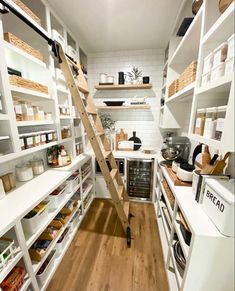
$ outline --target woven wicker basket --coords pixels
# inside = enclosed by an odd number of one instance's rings
[[[41,22],[40,18],[35,15],[26,5],[19,0],[14,0],[12,1],[16,4],[26,13],[36,22],[41,26]]]
[[[11,33],[7,32],[8,33],[4,33],[4,37],[5,41],[6,41],[17,47],[31,55],[40,60],[43,61],[43,55],[37,50],[33,48],[23,41]]]
[[[179,91],[178,87],[179,83],[179,80],[177,79],[175,80],[174,80],[168,88],[168,97],[170,97]]]
[[[163,185],[163,187],[165,191],[169,201],[170,205],[173,211],[175,200],[175,198],[166,180],[164,179],[162,183]]]
[[[37,91],[48,94],[48,87],[40,84],[36,82],[31,81],[15,75],[10,75],[9,78],[10,84],[16,86],[21,87],[32,90]]]
[[[196,77],[197,65],[197,61],[193,61],[184,71],[180,76],[179,79],[179,85],[178,87],[179,91],[186,87],[187,86],[195,81]]]

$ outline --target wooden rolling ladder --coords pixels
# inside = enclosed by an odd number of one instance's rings
[[[108,140],[105,134],[104,130],[91,94],[89,92],[87,83],[79,63],[76,63],[66,56],[60,44],[56,42],[57,56],[59,60],[61,70],[62,70],[67,84],[70,90],[74,105],[75,105],[80,115],[81,120],[94,152],[112,198],[117,213],[127,237],[127,245],[131,246],[131,230],[129,220],[130,217],[129,212],[129,205],[130,207],[129,199],[115,160]],[[108,160],[109,166],[107,163]]]

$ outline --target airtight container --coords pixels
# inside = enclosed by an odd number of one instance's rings
[[[234,72],[235,70],[235,57],[232,57],[228,59],[225,61],[225,74],[227,74],[231,72]]]
[[[204,108],[202,109],[198,109],[197,111],[195,125],[194,133],[198,135],[203,135],[204,131],[205,122],[206,114],[206,109]]]
[[[229,59],[233,57],[235,57],[235,46],[234,48],[235,42],[235,34],[234,34],[227,40],[228,44],[227,59]]]
[[[216,66],[212,68],[211,75],[211,81],[213,81],[218,79],[223,76],[224,76],[225,70],[225,62],[220,62],[220,63],[216,65]]]
[[[213,52],[211,53],[206,57],[204,59],[203,71],[203,75],[210,72],[211,69],[213,64]]]
[[[213,108],[207,108],[206,111],[205,125],[204,128],[203,136],[210,139],[214,137],[215,133],[216,122],[217,108],[215,107],[211,107]]]
[[[202,75],[201,83],[201,87],[202,86],[209,82],[211,78],[211,71]]]
[[[227,42],[225,42],[223,43],[214,50],[213,55],[213,68],[219,65],[220,63],[225,61],[227,57],[228,46]]]
[[[214,138],[217,140],[221,140],[222,135],[224,128],[225,117],[226,115],[227,106],[219,106],[221,107],[217,107],[217,116],[216,125],[215,134]]]

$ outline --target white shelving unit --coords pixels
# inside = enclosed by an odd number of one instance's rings
[[[217,290],[215,291],[226,290],[233,291],[233,260],[234,238],[230,238],[222,235],[201,207],[201,205],[196,202],[192,192],[192,187],[175,186],[165,167],[160,165],[161,158],[159,157],[158,162],[156,190],[156,210],[157,220],[160,231],[160,235],[163,247],[163,251],[166,264],[166,269],[170,286],[170,290],[192,291]],[[176,234],[186,261],[185,270],[181,271],[175,258],[173,246],[176,241]],[[179,210],[187,223],[191,233],[191,240],[189,245],[186,244],[179,225],[180,218],[178,214]],[[175,199],[173,212],[169,200],[162,185],[162,179],[165,179],[173,194]],[[208,270],[213,270],[213,280],[208,280]],[[165,216],[163,212],[164,207],[169,215],[169,217]],[[173,273],[171,270],[173,266]],[[160,197],[163,196],[164,200]]]

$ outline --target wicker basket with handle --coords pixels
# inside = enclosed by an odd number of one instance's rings
[[[16,4],[26,13],[36,22],[41,26],[41,22],[40,18],[33,13],[24,3],[19,0],[14,0],[12,1]]]
[[[26,79],[15,75],[10,75],[9,78],[10,84],[15,86],[22,87],[26,89],[28,89],[32,90],[37,91],[48,94],[48,87],[33,81],[29,80]]]
[[[6,41],[15,46],[31,55],[40,60],[43,61],[43,55],[37,50],[33,48],[29,45],[17,37],[13,34],[9,32],[5,32],[7,33],[4,33],[4,37],[5,41]]]

